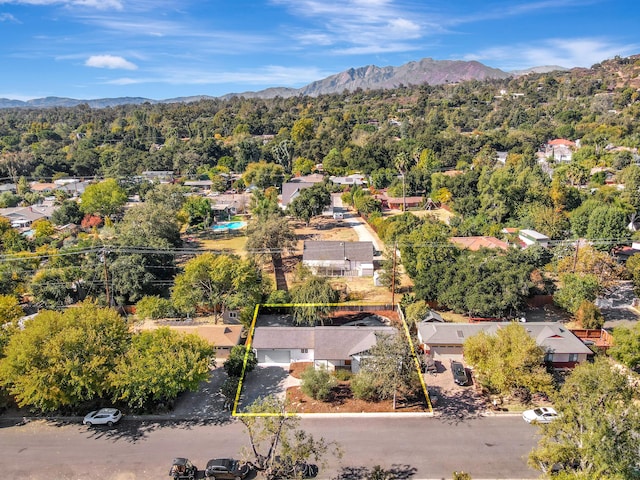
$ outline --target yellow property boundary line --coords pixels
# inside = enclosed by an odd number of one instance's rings
[[[238,409],[250,351],[252,346],[253,338],[257,320],[261,307],[270,308],[316,307],[367,307],[387,305],[374,303],[360,304],[328,303],[307,303],[303,304],[289,303],[286,304],[257,304],[254,310],[252,321],[247,338],[242,370],[233,406],[232,413],[232,417],[277,417],[283,415],[280,413],[261,413],[239,412]],[[402,313],[399,318],[401,318],[405,335],[410,347],[412,356],[430,414],[433,414],[433,409],[426,384],[420,368],[420,364],[411,337],[408,326]],[[287,412],[285,416],[297,416],[296,413]]]

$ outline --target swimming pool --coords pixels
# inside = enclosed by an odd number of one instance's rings
[[[239,221],[235,221],[231,222],[223,222],[216,224],[211,227],[214,231],[235,230],[245,227],[247,224],[247,222]]]

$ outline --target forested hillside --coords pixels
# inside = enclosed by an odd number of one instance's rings
[[[638,116],[636,58],[608,60],[592,69],[532,75],[506,80],[417,87],[324,96],[266,100],[237,98],[182,104],[131,105],[114,108],[91,109],[87,107],[40,109],[5,109],[0,111],[0,144],[3,176],[20,175],[42,179],[58,174],[86,176],[94,175],[120,177],[138,174],[144,170],[172,170],[190,176],[216,164],[241,173],[250,162],[261,161],[286,163],[301,157],[317,163],[326,162],[325,169],[331,173],[354,171],[370,174],[381,168],[393,167],[393,159],[398,153],[426,149],[433,152],[442,168],[461,167],[472,162],[484,148],[530,156],[547,140],[557,137],[582,140],[582,144],[593,147],[590,163],[608,163],[603,148],[608,144],[636,147],[639,141],[636,120]],[[280,157],[275,147],[285,141],[291,142],[287,160]],[[428,188],[427,184],[416,185],[417,179],[411,176],[411,188]]]

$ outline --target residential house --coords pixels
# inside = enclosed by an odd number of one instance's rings
[[[287,365],[294,362],[313,362],[316,368],[326,368],[331,371],[337,368],[343,368],[350,369],[354,374],[359,371],[362,360],[376,343],[377,339],[376,334],[396,335],[397,331],[394,327],[382,326],[329,326],[307,327],[265,327],[256,327],[253,337],[252,347],[256,353],[259,364],[268,364]]]
[[[311,182],[287,182],[282,185],[281,205],[283,209],[287,207],[300,193],[302,190],[313,187],[317,183]]]
[[[44,218],[49,219],[57,207],[41,206],[34,205],[34,206],[23,207],[1,208],[0,211],[0,216],[8,218],[10,220],[12,227],[17,228],[30,227],[34,221]]]
[[[419,322],[418,327],[418,339],[423,350],[427,352],[429,356],[437,360],[461,360],[463,356],[463,346],[465,340],[481,332],[489,334],[494,334],[509,323],[502,322],[480,323],[445,323]],[[545,352],[545,361],[555,368],[571,368],[577,364],[585,361],[593,352],[575,335],[561,323],[551,322],[529,322],[521,324],[528,333]]]
[[[403,210],[405,205],[407,209],[408,208],[416,208],[420,207],[424,205],[425,201],[424,197],[420,196],[393,197],[389,197],[386,193],[376,194],[375,197],[376,199],[380,200],[382,207],[385,208],[399,210]]]
[[[0,184],[0,193],[7,192],[16,193],[17,189],[16,184],[12,183],[2,183],[4,184]]]
[[[51,193],[57,189],[58,189],[58,185],[54,183],[34,182],[29,183],[29,187],[32,192],[39,193],[47,194]]]
[[[174,171],[143,171],[141,175],[144,179],[151,182],[168,183],[172,183],[174,179]]]
[[[241,343],[242,333],[243,328],[242,325],[212,324],[182,325],[157,325],[146,325],[138,330],[154,330],[163,326],[166,326],[172,330],[186,334],[195,334],[202,338],[215,348],[216,358],[221,359],[227,358],[232,348]]]
[[[494,237],[488,236],[473,236],[469,237],[450,237],[449,241],[462,249],[477,251],[482,248],[497,249],[508,250],[509,244]]]
[[[573,151],[577,148],[577,144],[575,142],[565,139],[553,139],[546,144],[543,148],[543,153],[545,158],[551,158],[557,162],[571,162]]]
[[[547,248],[551,239],[547,236],[543,234],[533,230],[527,229],[521,229],[518,233],[519,238],[526,246],[525,248],[529,246],[537,244],[543,247]]]
[[[213,181],[211,180],[188,180],[184,182],[184,186],[189,187],[192,192],[200,193],[206,195],[211,192]]]
[[[314,173],[308,175],[290,178],[289,183],[323,183],[326,177],[322,174],[318,173]]]
[[[335,184],[346,186],[359,186],[363,185],[367,183],[365,176],[361,174],[352,174],[348,176],[329,176],[330,180]]]
[[[311,269],[316,275],[331,276],[373,276],[374,269],[373,262],[374,247],[372,242],[323,241],[317,241],[305,240],[303,247],[303,264]]]

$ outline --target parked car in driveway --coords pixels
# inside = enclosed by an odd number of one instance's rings
[[[246,478],[251,468],[246,464],[242,464],[236,460],[228,458],[220,458],[218,459],[212,459],[207,462],[205,473],[205,478],[238,480]]]
[[[451,361],[450,365],[453,377],[456,384],[463,386],[469,385],[469,379],[463,364],[460,362],[455,361]]]
[[[88,426],[97,425],[105,425],[111,426],[118,422],[122,418],[122,414],[119,409],[111,408],[103,408],[98,410],[90,412],[85,416],[83,420],[83,424]]]
[[[190,459],[179,457],[174,459],[172,465],[170,469],[169,474],[174,480],[193,480],[196,478],[198,471],[197,467],[191,463]]]
[[[549,423],[559,417],[559,415],[556,410],[551,407],[541,407],[533,409],[524,411],[522,415],[523,419],[528,423]]]

